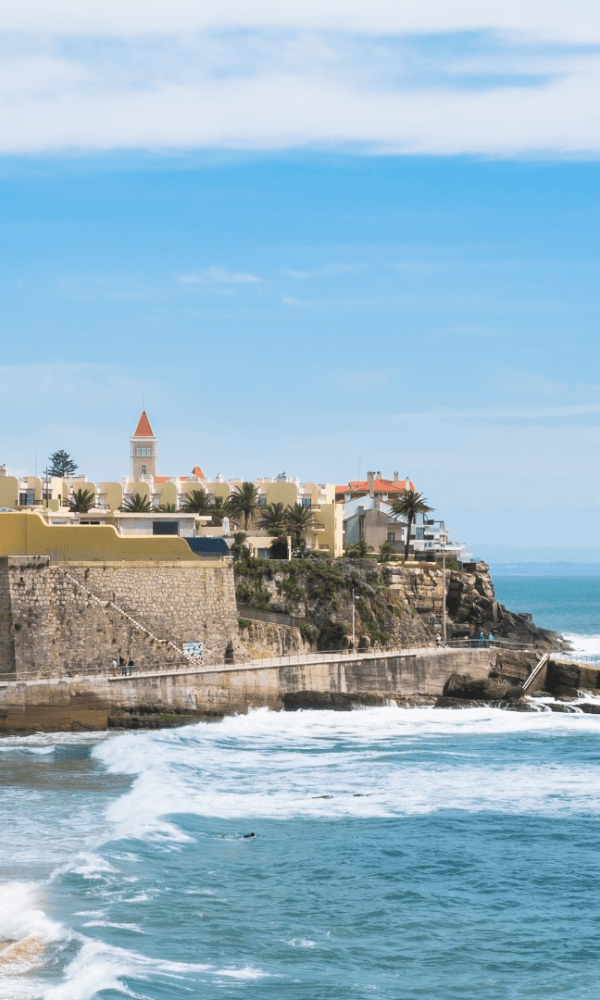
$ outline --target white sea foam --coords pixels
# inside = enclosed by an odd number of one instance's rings
[[[97,919],[95,920],[89,920],[82,925],[85,927],[109,927],[122,930],[126,930],[141,934],[147,933],[136,924],[132,923],[119,923],[106,920]]]
[[[68,932],[59,924],[50,920],[44,912],[40,886],[33,883],[19,882],[10,882],[0,886],[0,941],[12,940],[21,941],[33,937],[45,943],[64,939]]]
[[[41,887],[32,883],[12,882],[0,885],[0,943],[4,942],[7,946],[0,950],[0,1000],[38,1000],[42,992],[33,975],[35,969],[45,962],[47,948],[57,943],[67,943],[72,937],[71,932],[60,924],[48,918],[44,911]]]
[[[246,967],[242,969],[227,969],[215,970],[215,976],[223,976],[238,979],[254,980],[257,979],[267,977],[269,974],[253,967]]]
[[[257,979],[269,975],[261,970],[250,967],[235,969],[216,969],[209,964],[176,962],[145,956],[134,951],[109,945],[99,940],[84,939],[77,955],[66,969],[62,982],[52,987],[44,993],[44,1000],[88,1000],[103,991],[113,990],[121,995],[132,997],[141,996],[126,985],[124,979],[134,979],[142,982],[150,980],[164,980],[179,995],[181,983],[185,978],[202,974],[211,979],[224,976],[239,979]],[[174,987],[173,980],[178,982],[178,986]]]
[[[564,633],[564,637],[571,646],[570,656],[575,657],[579,655],[587,657],[598,657],[600,660],[600,634]]]
[[[600,766],[541,762],[531,749],[519,763],[481,762],[477,746],[469,739],[520,733],[532,738],[585,732],[600,737],[600,718],[585,714],[514,713],[488,708],[462,710],[378,708],[352,713],[320,712],[276,713],[262,710],[208,725],[204,724],[162,734],[132,734],[107,742],[94,751],[109,769],[138,775],[130,791],[110,806],[107,817],[121,836],[188,838],[170,818],[179,812],[248,823],[254,819],[364,817],[384,817],[423,814],[443,809],[558,814],[580,811],[600,814]],[[232,849],[248,848],[252,842],[234,837],[223,841]],[[463,755],[462,767],[456,767],[455,753]]]

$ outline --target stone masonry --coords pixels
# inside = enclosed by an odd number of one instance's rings
[[[11,557],[0,560],[0,673],[16,672],[17,676],[33,672],[50,677],[106,669],[114,658],[133,659],[137,669],[154,669],[187,662],[166,640],[180,648],[184,642],[204,642],[206,664],[223,662],[228,643],[232,642],[237,656],[245,653],[239,637],[232,570],[230,564],[176,563],[72,563],[65,569],[43,557]],[[136,626],[119,609],[128,613],[155,638]]]

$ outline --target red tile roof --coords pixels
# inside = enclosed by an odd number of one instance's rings
[[[146,410],[143,410],[135,432],[134,437],[154,437],[153,433],[146,414]]]
[[[374,493],[391,493],[402,492],[406,489],[415,489],[413,481],[399,480],[397,481],[385,479],[374,479]],[[369,493],[369,485],[368,481],[350,481],[349,483],[338,486],[335,489],[336,494],[355,493]]]
[[[165,483],[169,481],[173,478],[177,478],[181,481],[187,481],[191,477],[186,476],[172,477],[166,476],[161,477],[154,477],[154,483]],[[202,471],[199,467],[195,467],[192,471],[192,476],[203,479],[204,477]]]

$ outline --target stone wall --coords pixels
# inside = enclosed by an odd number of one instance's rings
[[[12,615],[8,574],[7,569],[8,559],[0,559],[0,673],[15,671],[15,664]]]
[[[0,685],[0,731],[34,728],[53,730],[64,728],[106,728],[108,717],[126,713],[166,712],[223,715],[266,706],[272,709],[290,708],[306,702],[306,694],[328,697],[332,707],[351,707],[353,700],[358,704],[378,703],[423,695],[435,698],[442,695],[447,680],[454,673],[467,673],[476,680],[487,678],[495,662],[495,650],[435,650],[414,654],[387,655],[370,653],[360,657],[307,657],[301,662],[282,664],[240,664],[232,667],[218,666],[211,670],[164,671],[145,675],[59,678]],[[295,695],[304,695],[297,703]]]
[[[18,676],[34,672],[50,677],[107,669],[113,658],[133,659],[137,669],[156,669],[186,662],[184,656],[165,641],[170,640],[177,646],[190,641],[204,641],[206,663],[224,662],[226,646],[231,642],[238,656],[247,654],[239,639],[231,566],[223,563],[208,565],[201,563],[81,563],[69,566],[67,572],[46,558],[12,557],[0,561],[0,673],[16,670]],[[149,629],[151,637],[134,623]],[[133,622],[122,611],[129,613]]]

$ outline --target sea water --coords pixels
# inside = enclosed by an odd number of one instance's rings
[[[276,713],[265,710],[170,730],[118,734],[46,735],[0,740],[1,805],[0,872],[0,939],[18,942],[0,954],[0,1000],[112,1000],[127,997],[161,1000],[184,997],[292,1000],[352,1000],[369,996],[383,1000],[554,1000],[596,1000],[599,992],[600,716],[586,714],[516,713],[481,707],[467,710],[405,709],[392,706],[345,712]],[[590,610],[587,635],[600,634]],[[535,611],[525,594],[520,610]]]

